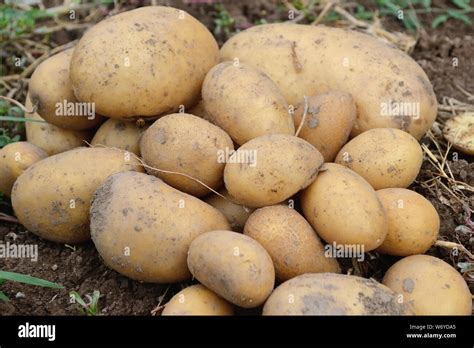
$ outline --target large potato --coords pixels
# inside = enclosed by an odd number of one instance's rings
[[[356,172],[369,182],[376,190],[380,189],[397,187],[406,188],[415,180],[420,170],[423,159],[423,153],[421,147],[415,138],[403,131],[391,128],[379,128],[369,130],[357,136],[347,143],[338,153],[335,162],[345,166]]]
[[[361,176],[347,168],[338,164],[325,163],[316,179],[301,195],[301,203],[304,215],[321,238],[330,243],[335,243],[339,245],[351,245],[362,246],[366,252],[372,250],[382,245],[387,233],[387,220],[383,207],[374,190]]]
[[[275,273],[271,257],[261,245],[250,237],[234,232],[220,230],[205,233],[195,239],[191,244],[188,254],[188,265],[191,272],[198,281],[228,301],[241,307],[248,308],[257,307],[263,303],[274,289]]]
[[[229,159],[224,171],[224,180],[227,191],[240,203],[252,207],[260,207],[279,203],[305,188],[313,182],[324,159],[316,148],[301,138],[289,135],[277,134],[258,137],[241,146]]]
[[[80,243],[90,239],[89,220],[90,203],[95,189],[110,175],[117,172],[134,170],[141,171],[138,161],[119,150],[100,148],[77,148],[45,159],[28,168],[16,181],[12,191],[12,204],[18,220],[31,232],[45,239],[62,243]]]
[[[223,184],[222,178],[226,160],[225,154],[234,151],[232,140],[223,130],[207,121],[193,115],[181,113],[164,116],[157,121],[143,134],[140,144],[141,154],[146,164],[152,167],[168,171],[183,173],[200,181],[215,190]],[[204,185],[183,175],[162,172],[148,169],[150,173],[160,178],[170,185],[184,192],[197,196],[203,196],[210,192]]]
[[[385,286],[371,279],[366,279],[354,276],[326,273],[307,274],[296,277],[278,286],[265,303],[263,310],[263,315],[407,315],[412,314],[412,309],[408,304],[400,303],[395,293]]]
[[[186,263],[188,249],[193,239],[205,232],[217,229],[226,229],[230,227],[224,216],[214,208],[194,197],[178,191],[154,176],[141,173],[127,172],[110,176],[97,190],[94,196],[90,215],[92,239],[99,253],[107,265],[118,272],[136,280],[157,283],[170,283],[182,281],[191,277]]]
[[[437,102],[431,84],[423,70],[411,57],[373,37],[354,31],[329,27],[281,23],[255,26],[239,33],[226,42],[221,49],[221,60],[232,60],[236,58],[242,63],[254,66],[268,75],[278,86],[289,103],[295,105],[302,101],[304,95],[309,96],[320,94],[333,89],[351,93],[357,106],[357,119],[352,134],[354,136],[372,128],[383,128],[387,127],[403,129],[419,139],[429,130],[435,119],[437,112]]]
[[[271,134],[284,134],[293,135],[295,131],[294,124],[289,112],[286,101],[276,86],[268,76],[250,66],[240,64],[236,66],[231,62],[225,62],[216,66],[209,71],[203,83],[202,96],[209,120],[225,130],[237,144],[241,145],[256,137]]]
[[[388,230],[387,235],[382,245],[377,248],[378,252],[399,256],[405,256],[424,253],[433,245],[437,238],[440,226],[440,220],[437,211],[429,201],[418,193],[407,189],[397,188],[390,188],[376,191],[378,197],[383,206],[387,216],[388,226]]]
[[[136,9],[109,17],[88,30],[75,47],[72,59],[70,76],[76,97],[81,101],[94,102],[98,113],[113,118],[122,118],[140,116],[144,117],[157,115],[172,111],[177,111],[180,105],[190,107],[199,101],[201,86],[206,74],[219,60],[218,45],[206,27],[186,12],[170,7],[150,6]]]
[[[255,211],[248,219],[244,229],[244,234],[256,240],[265,248],[272,258],[275,268],[276,278],[280,281],[285,281],[305,273],[320,273],[329,272],[340,273],[340,268],[336,259],[325,255],[324,246],[308,222],[295,210],[283,205],[278,205],[261,208]]]
[[[452,267],[447,263],[435,257],[427,255],[412,255],[404,258],[397,262],[386,272],[383,283],[397,293],[403,296],[403,300],[413,305],[414,311],[416,315],[470,315],[472,311],[472,300],[470,291],[463,277]]]

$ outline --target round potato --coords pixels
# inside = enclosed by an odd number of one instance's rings
[[[383,283],[397,293],[403,296],[403,301],[412,304],[416,315],[471,315],[472,309],[472,303],[471,294],[465,281],[461,275],[452,267],[447,263],[435,257],[427,255],[412,255],[404,258],[397,262],[386,272]]]
[[[10,196],[13,185],[16,179],[29,167],[35,163],[49,156],[45,151],[35,145],[28,142],[15,142],[7,145],[0,149],[0,192],[7,196]]]
[[[211,192],[205,186],[187,176],[193,177],[215,190],[223,184],[222,178],[226,160],[226,154],[234,151],[232,140],[223,130],[207,121],[193,115],[181,113],[165,116],[154,122],[150,128],[143,134],[140,145],[141,154],[147,165],[158,169],[186,174],[188,176],[157,171],[147,168],[150,173],[160,178],[170,185],[184,192],[197,196],[203,196]]]
[[[383,207],[374,190],[361,176],[347,168],[337,164],[325,163],[316,179],[301,195],[301,203],[304,215],[320,237],[329,243],[338,245],[359,246],[364,247],[363,251],[374,250],[382,244],[387,234],[387,220]]]
[[[169,283],[180,282],[191,277],[186,263],[188,249],[193,239],[205,232],[217,229],[226,229],[230,227],[224,216],[217,210],[196,198],[176,190],[156,177],[142,173],[128,172],[110,176],[95,192],[90,214],[92,240],[105,263],[119,273],[136,280],[154,283]]]
[[[127,11],[105,19],[87,31],[75,48],[71,63],[70,76],[76,97],[81,101],[95,103],[98,113],[113,118],[121,118],[153,116],[177,110],[182,105],[187,108],[198,102],[202,84],[207,72],[219,61],[218,45],[212,35],[203,24],[184,11],[169,7],[149,6]]]
[[[418,141],[407,133],[397,129],[389,128],[377,128],[365,132],[354,138],[345,145],[338,153],[335,162],[351,169],[356,172],[369,182],[376,190],[387,188],[406,188],[415,180],[420,170],[423,159],[423,153]]]
[[[461,114],[447,120],[443,129],[443,134],[446,140],[452,143],[454,148],[469,155],[474,155],[474,112],[467,112],[462,114]]]
[[[201,284],[188,287],[177,293],[166,305],[162,313],[163,316],[176,315],[202,315],[215,316],[234,315],[234,309],[232,305]]]
[[[318,149],[324,158],[325,162],[332,162],[343,145],[347,142],[356,118],[356,107],[353,99],[351,95],[347,93],[338,91],[331,91],[326,93],[308,98],[308,107],[305,122],[298,136],[306,140]],[[294,114],[295,128],[299,128],[305,109],[305,103],[303,102],[296,107]]]
[[[188,110],[186,110],[189,114],[197,116],[202,118],[208,121],[210,121],[210,117],[205,108],[203,99],[202,101],[201,99],[198,103]]]
[[[405,256],[425,253],[435,242],[437,238],[440,226],[440,220],[437,211],[429,201],[418,193],[407,189],[399,188],[390,188],[376,191],[378,197],[384,208],[387,217],[388,227],[387,235],[382,245],[377,248],[378,252],[399,256]]]
[[[329,272],[340,273],[340,268],[336,259],[331,257],[326,256],[324,247],[320,240],[308,222],[295,210],[283,205],[278,205],[257,209],[248,219],[244,229],[244,234],[256,240],[265,248],[272,258],[274,264],[276,277],[281,282],[285,281],[305,273],[320,273]]]
[[[21,224],[31,232],[47,240],[63,243],[81,243],[90,239],[89,218],[90,203],[95,189],[110,175],[117,172],[134,170],[139,171],[143,170],[136,159],[118,149],[92,148],[77,148],[45,159],[28,168],[15,182],[12,192],[12,205],[16,215]]]
[[[84,130],[93,128],[103,122],[103,117],[95,114],[95,105],[88,103],[82,103],[77,100],[74,94],[69,77],[69,66],[71,58],[74,49],[69,49],[53,56],[41,63],[35,70],[31,77],[29,84],[29,95],[32,104],[37,106],[37,113],[49,123],[58,127],[71,130]]]
[[[303,139],[291,135],[275,134],[262,136],[254,139],[243,145],[229,158],[224,171],[224,180],[227,191],[240,203],[252,207],[260,207],[280,203],[306,187],[313,182],[324,159],[317,149]]]
[[[275,273],[271,257],[261,245],[250,237],[235,232],[220,230],[205,233],[196,238],[190,245],[187,263],[192,274],[198,281],[228,301],[243,308],[250,308],[257,307],[263,303],[274,289]]]
[[[287,281],[276,288],[266,302],[263,309],[263,315],[407,315],[412,314],[412,308],[407,304],[399,303],[396,294],[388,288],[372,279],[366,279],[354,276],[329,273],[321,273],[317,274],[304,274]]]

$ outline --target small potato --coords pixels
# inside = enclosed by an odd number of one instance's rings
[[[364,247],[364,251],[374,250],[382,244],[387,234],[387,220],[383,207],[374,190],[361,176],[346,167],[332,163],[325,163],[316,179],[301,195],[301,203],[304,215],[320,237],[330,244],[334,243],[344,245],[359,245]]]
[[[442,260],[432,256],[426,255],[412,255],[404,258],[397,262],[388,269],[383,280],[383,284],[387,286],[397,293],[403,296],[403,301],[412,305],[416,315],[471,315],[472,309],[472,303],[471,294],[465,281],[458,271]]]
[[[429,201],[419,194],[411,190],[400,188],[390,188],[376,191],[378,197],[383,206],[387,216],[388,228],[387,236],[382,244],[376,251],[392,255],[401,256],[405,256],[424,253],[433,245],[437,238],[440,226],[440,220],[437,211]]]
[[[376,190],[386,188],[406,188],[415,180],[421,168],[423,157],[422,149],[417,140],[407,133],[398,129],[390,128],[376,128],[365,132],[354,138],[345,145],[339,152],[335,160],[336,163],[346,166],[356,172],[369,182]]]
[[[321,273],[317,274],[304,274],[287,281],[276,288],[266,302],[263,309],[263,315],[407,315],[412,314],[412,308],[407,304],[400,304],[395,293],[385,286],[371,279],[365,279],[360,277],[330,273]]]
[[[340,273],[340,268],[335,258],[327,257],[322,243],[308,222],[295,210],[283,205],[278,205],[258,209],[250,216],[245,225],[244,234],[254,239],[258,242],[265,248],[272,258],[275,268],[276,278],[280,281],[285,281],[305,273],[320,273],[329,272]]]
[[[207,121],[193,115],[181,113],[164,116],[157,121],[143,134],[140,144],[141,154],[146,164],[154,168],[186,174],[200,181],[215,190],[223,184],[222,178],[226,159],[225,154],[233,151],[233,144],[231,138],[223,130]],[[199,197],[207,194],[211,191],[200,183],[185,176],[178,174],[149,170],[150,173],[160,178],[168,184],[182,191]]]
[[[176,190],[156,177],[140,173],[128,172],[110,176],[95,192],[90,214],[92,240],[105,263],[119,273],[136,280],[155,283],[173,283],[188,279],[191,275],[187,266],[187,252],[192,241],[201,234],[213,230],[231,228],[224,216],[216,209],[194,197]]]
[[[188,287],[176,294],[166,305],[162,313],[162,316],[176,315],[206,315],[215,316],[234,315],[234,309],[232,305],[204,286],[199,284]]]
[[[325,162],[332,162],[341,148],[346,143],[348,139],[356,119],[356,107],[353,99],[351,95],[347,93],[339,91],[332,91],[318,95],[308,98],[308,108],[304,124],[298,136],[312,144],[320,151],[324,158]],[[294,114],[295,128],[299,127],[304,114],[305,104],[301,103],[297,107]]]
[[[277,134],[258,137],[241,146],[228,160],[224,172],[224,180],[226,188],[231,196],[235,198],[241,204],[252,207],[260,207],[280,203],[306,187],[313,182],[324,159],[316,148],[301,138],[289,135]]]
[[[217,65],[208,72],[203,84],[202,93],[205,109],[211,121],[226,131],[237,144],[241,145],[257,137],[272,134],[286,134],[291,135],[295,133],[294,123],[288,111],[288,105],[276,86],[269,77],[258,70],[246,65],[235,66],[231,61]]]
[[[259,243],[251,238],[236,232],[219,230],[205,233],[196,238],[190,245],[187,263],[192,274],[198,281],[231,303],[244,308],[252,308],[257,307],[263,303],[274,289],[275,273],[271,257]]]
[[[443,134],[445,139],[452,143],[454,148],[469,155],[474,155],[474,112],[466,112],[456,116],[447,120],[444,126],[443,130]]]
[[[203,100],[202,100],[198,102],[198,103],[188,110],[187,111],[188,114],[194,115],[202,118],[208,121],[210,121],[210,119],[209,115],[205,109],[204,102]]]
[[[9,197],[14,183],[17,178],[29,167],[35,163],[49,156],[44,150],[28,142],[14,142],[16,143],[11,143],[0,149],[0,192]]]

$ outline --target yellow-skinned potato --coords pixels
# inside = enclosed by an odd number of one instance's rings
[[[230,227],[226,219],[218,210],[190,195],[178,191],[154,176],[141,173],[127,172],[110,176],[95,192],[90,215],[92,240],[105,263],[119,273],[136,280],[155,283],[171,283],[183,281],[191,277],[186,262],[189,245],[195,238],[203,233],[216,229],[226,229]]]
[[[412,314],[412,308],[407,304],[399,303],[396,294],[388,288],[374,280],[353,276],[329,273],[320,273],[318,274],[305,274],[294,278],[278,286],[266,302],[263,309],[263,315],[408,315]]]
[[[91,104],[85,104],[78,101],[74,94],[69,76],[69,66],[71,58],[74,49],[69,49],[53,56],[41,63],[35,70],[31,77],[29,84],[29,94],[32,104],[37,106],[37,113],[49,123],[58,127],[71,130],[84,130],[93,128],[103,122],[103,117],[95,114],[95,106]]]
[[[121,13],[103,20],[85,33],[76,46],[71,62],[71,71],[70,76],[76,97],[81,101],[94,102],[98,113],[113,118],[121,118],[154,116],[172,111],[177,111],[180,106],[190,107],[199,101],[202,83],[206,74],[219,60],[218,45],[206,27],[186,12],[170,7],[148,6]]]
[[[186,174],[202,182],[213,189],[218,189],[223,183],[222,178],[225,165],[225,154],[234,149],[232,141],[226,132],[209,122],[193,115],[182,113],[178,113],[165,116],[156,121],[143,135],[140,144],[141,154],[146,164],[154,168]],[[197,196],[202,196],[211,192],[200,183],[185,176],[148,169],[149,172],[163,180],[168,184],[184,192]]]
[[[204,101],[202,100],[201,99],[198,103],[188,110],[186,110],[189,114],[197,116],[202,118],[208,121],[210,121],[210,119],[209,115],[206,110],[204,105]]]
[[[257,307],[263,303],[274,289],[275,273],[271,257],[259,243],[251,238],[235,232],[220,230],[205,233],[195,239],[189,249],[187,263],[192,274],[198,281],[231,303],[244,308],[252,308]]]
[[[293,121],[289,113],[286,101],[276,86],[268,76],[250,66],[244,65],[235,65],[231,62],[225,62],[216,66],[209,71],[203,83],[202,93],[205,109],[211,121],[226,131],[237,144],[241,145],[256,137],[271,134],[294,134],[295,130]]]
[[[400,130],[392,128],[378,128],[369,130],[350,140],[338,153],[335,162],[351,169],[366,179],[376,190],[380,189],[397,187],[398,188],[406,188],[415,180],[420,170],[423,159],[423,153],[420,144],[409,134]]]
[[[313,182],[324,159],[317,149],[303,139],[291,135],[275,134],[258,137],[241,146],[229,159],[224,171],[224,181],[228,193],[240,203],[252,207],[260,207],[279,203],[305,188]]]
[[[14,142],[16,143],[11,143],[0,149],[0,191],[7,196],[10,196],[13,185],[16,179],[29,167],[35,163],[49,156],[45,151],[35,145],[28,142]]]
[[[47,240],[63,243],[81,243],[90,239],[89,218],[90,203],[95,189],[110,175],[117,172],[134,170],[139,171],[143,170],[136,159],[119,150],[100,148],[77,148],[45,159],[28,168],[15,182],[12,192],[12,205],[16,215],[21,224],[31,232]]]
[[[227,41],[221,49],[221,61],[238,59],[241,63],[251,65],[267,74],[277,85],[288,102],[293,105],[303,102],[303,95],[310,96],[324,93],[330,90],[338,90],[350,93],[354,99],[357,106],[357,120],[352,132],[353,137],[369,129],[391,127],[405,130],[419,140],[429,130],[435,119],[437,112],[437,103],[431,83],[423,70],[413,59],[403,52],[373,37],[355,31],[319,26],[278,23],[255,26],[239,33]]]
[[[308,108],[304,124],[298,136],[306,140],[318,149],[324,158],[325,162],[332,162],[343,145],[347,142],[356,118],[356,107],[353,99],[351,95],[347,93],[338,91],[331,91],[326,93],[308,98]],[[304,112],[305,107],[304,102],[297,106],[294,113],[295,128],[299,128]]]
[[[388,228],[387,236],[381,246],[377,248],[378,252],[399,256],[405,256],[425,253],[435,242],[437,238],[440,226],[440,220],[437,211],[429,201],[418,193],[407,189],[399,188],[390,188],[376,191],[378,197],[383,206],[387,216]]]
[[[166,305],[162,313],[163,316],[176,315],[197,315],[220,316],[234,315],[234,308],[230,303],[223,299],[213,292],[202,285],[199,284],[188,287],[177,293]]]
[[[256,240],[265,248],[272,258],[275,268],[276,278],[280,281],[285,281],[305,273],[320,273],[329,272],[340,273],[340,268],[336,259],[325,255],[324,246],[308,222],[295,210],[283,205],[278,205],[258,209],[250,216],[245,225],[244,234]]]
[[[386,273],[382,283],[387,286],[397,293],[403,296],[403,301],[412,305],[416,315],[471,315],[472,309],[472,303],[471,294],[465,281],[458,271],[442,260],[432,256],[426,255],[412,255],[404,258],[392,265]]]
[[[338,164],[326,163],[322,167],[316,179],[301,195],[301,203],[304,215],[320,237],[330,244],[335,243],[339,245],[360,245],[364,247],[364,251],[369,251],[381,246],[387,234],[387,220],[383,207],[374,190],[361,176],[347,168]]]

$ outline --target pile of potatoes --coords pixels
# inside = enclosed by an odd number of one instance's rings
[[[424,255],[437,239],[440,223],[436,210],[428,200],[408,188],[418,175],[424,157],[418,140],[429,130],[437,114],[437,103],[430,82],[418,64],[404,53],[371,37],[350,30],[291,24],[266,24],[247,29],[231,38],[221,49],[205,26],[183,11],[167,7],[143,7],[107,18],[86,32],[74,48],[55,55],[41,63],[31,77],[27,107],[37,111],[27,116],[27,141],[8,145],[0,151],[1,191],[10,197],[17,218],[28,230],[42,238],[59,243],[74,244],[92,240],[104,263],[121,274],[139,281],[155,283],[176,283],[194,280],[200,283],[182,289],[166,304],[162,315],[232,315],[237,307],[250,308],[263,307],[263,315],[378,315],[471,314],[471,294],[464,280],[455,269],[440,259]],[[342,274],[338,259],[327,253],[327,245],[360,246],[362,250],[403,257],[386,272],[383,282]],[[419,115],[381,116],[381,105],[392,101],[418,103]]]

